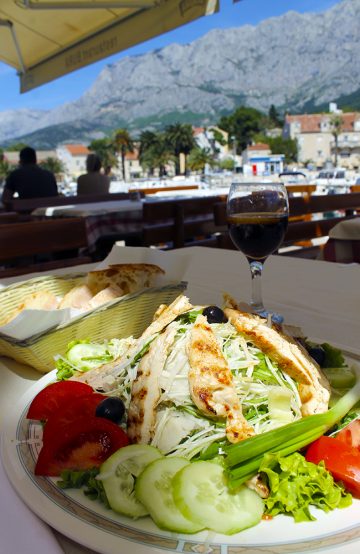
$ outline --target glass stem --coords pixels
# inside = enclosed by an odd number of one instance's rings
[[[263,267],[263,263],[259,261],[254,260],[250,261],[249,259],[251,273],[252,283],[252,287],[251,306],[255,312],[259,313],[265,311],[262,298],[261,278]]]

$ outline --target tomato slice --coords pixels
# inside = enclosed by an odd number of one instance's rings
[[[360,455],[358,450],[335,438],[323,436],[311,444],[307,450],[306,455],[307,460],[316,464],[323,460],[326,468],[337,481],[342,481],[346,489],[356,497],[360,497]]]
[[[125,432],[116,424],[103,418],[85,416],[63,426],[60,433],[53,435],[48,440],[41,450],[35,468],[35,475],[50,476],[59,476],[63,470],[85,470],[100,466],[108,457],[120,448],[129,444],[129,440]]]
[[[96,408],[100,402],[104,400],[105,396],[99,393],[91,392],[93,393],[85,395],[78,398],[67,398],[64,402],[54,413],[50,415],[43,429],[43,443],[46,443],[54,435],[61,432],[61,427],[75,421],[78,417],[86,416],[90,417],[95,416]]]
[[[76,399],[93,392],[92,387],[84,383],[75,381],[59,381],[49,385],[40,391],[33,400],[29,408],[27,415],[27,419],[46,420],[64,403],[64,401],[70,398]]]
[[[340,431],[336,436],[336,440],[337,439],[343,442],[352,447],[357,448],[360,452],[360,419],[354,420]]]

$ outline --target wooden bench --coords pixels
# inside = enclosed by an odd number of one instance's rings
[[[156,246],[165,249],[180,248],[186,246],[197,246],[201,245],[212,246],[216,245],[214,217],[214,205],[226,199],[226,195],[218,195],[214,196],[197,197],[182,199],[161,200],[154,202],[145,202],[143,206],[143,221],[142,244],[145,246]]]
[[[79,249],[87,247],[87,237],[85,223],[82,218],[65,218],[63,219],[53,219],[18,223],[0,224],[0,278],[21,275],[28,273],[49,270],[92,262],[91,258],[87,256],[79,256]]]
[[[313,240],[327,237],[331,228],[341,221],[354,217],[360,208],[360,192],[330,195],[313,195],[309,197],[289,197],[289,223],[280,254],[315,259],[323,245],[314,245]],[[214,205],[214,218],[218,233],[218,247],[236,249],[227,232],[226,209],[226,202]]]

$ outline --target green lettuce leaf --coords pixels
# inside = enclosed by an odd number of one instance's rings
[[[327,343],[322,343],[321,346],[325,352],[325,359],[322,365],[323,368],[338,368],[345,367],[345,360],[343,355],[340,349],[336,348],[331,345]]]
[[[325,468],[323,461],[318,465],[308,462],[299,452],[286,457],[282,457],[276,454],[266,454],[259,469],[260,473],[266,474],[270,493],[265,502],[266,512],[270,515],[274,516],[280,513],[293,516],[296,522],[316,520],[308,507],[315,506],[327,512],[336,508],[342,508],[348,506],[352,503],[352,496],[346,492],[340,484],[335,483],[333,477]]]

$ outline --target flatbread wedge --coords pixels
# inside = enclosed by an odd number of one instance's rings
[[[122,290],[123,295],[135,292],[142,289],[154,286],[157,278],[165,273],[161,268],[154,264],[138,263],[132,264],[119,264],[111,265],[107,268],[95,270],[88,273],[86,283],[94,295],[98,293],[102,290],[110,286],[115,286]]]

